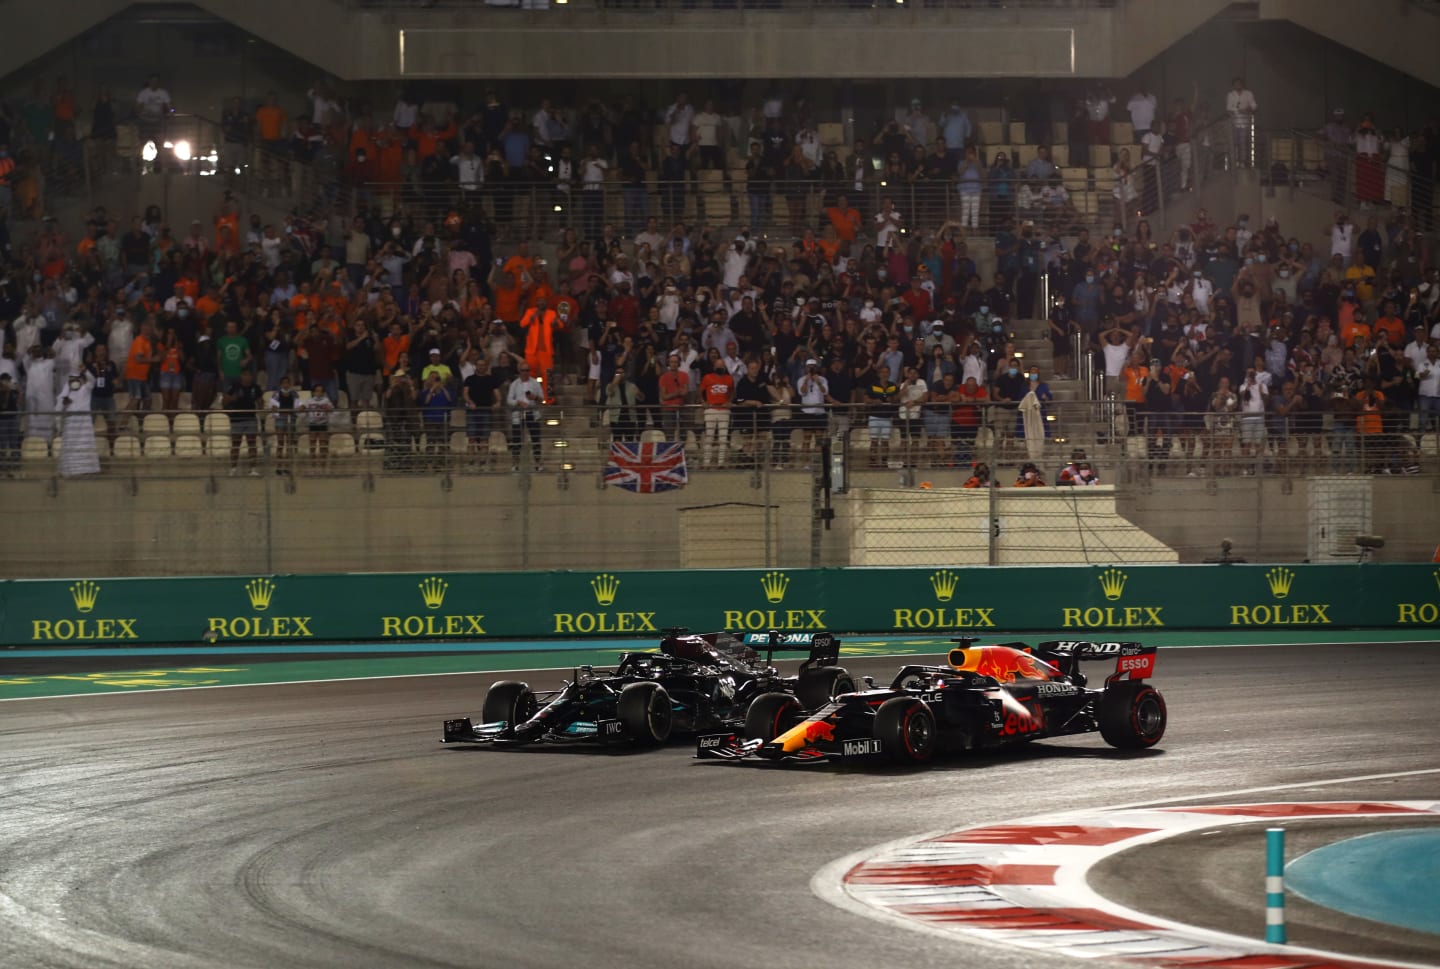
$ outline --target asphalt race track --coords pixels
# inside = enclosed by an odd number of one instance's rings
[[[1155,801],[1440,799],[1440,773],[1326,784],[1337,779],[1440,768],[1440,649],[1435,645],[1162,650],[1155,683],[1167,697],[1171,723],[1161,752],[1121,755],[1091,736],[938,763],[922,770],[788,770],[693,762],[688,746],[646,753],[452,749],[437,744],[442,718],[477,712],[492,673],[0,702],[0,965],[7,967],[558,967],[696,967],[1042,967],[1096,963],[952,941],[855,916],[818,899],[808,885],[817,870],[838,857],[880,842],[967,823],[1000,822],[1052,810]],[[1169,867],[1137,860],[1126,902],[1191,882],[1182,904],[1198,924],[1257,935],[1263,931],[1263,848],[1257,837],[1252,860],[1230,839],[1216,857],[1199,841],[1167,845],[1163,857],[1198,874],[1178,879]],[[1350,954],[1440,963],[1440,937],[1411,933],[1392,951],[1384,927],[1295,905],[1290,940],[1299,945],[1347,946]],[[899,659],[850,660],[852,670],[888,680]],[[1253,906],[1232,872],[1253,863]],[[560,673],[530,674],[536,687],[552,685]]]

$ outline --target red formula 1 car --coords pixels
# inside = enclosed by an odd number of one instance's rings
[[[1164,697],[1146,681],[1154,672],[1157,649],[1132,642],[1049,641],[1031,648],[1019,642],[975,647],[976,637],[961,637],[948,656],[949,666],[905,666],[886,689],[871,688],[837,697],[805,717],[791,695],[761,694],[748,708],[744,738],[735,733],[698,736],[696,757],[732,760],[754,757],[775,762],[811,764],[859,758],[911,763],[927,761],[938,751],[987,748],[1051,737],[1097,732],[1112,746],[1129,749],[1150,748],[1161,740],[1168,719]],[[1098,689],[1089,688],[1080,664],[1089,661],[1113,661],[1115,669]]]

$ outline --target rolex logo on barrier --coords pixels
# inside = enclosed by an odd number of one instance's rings
[[[252,609],[258,612],[267,610],[276,587],[273,581],[264,578],[260,578],[251,581],[244,586]]]
[[[269,611],[279,588],[278,583],[269,577],[259,577],[243,583],[242,587],[252,614],[208,618],[206,641],[229,640],[260,640],[314,638],[311,630],[312,616],[288,616],[256,615]]]
[[[1287,597],[1295,577],[1293,570],[1283,567],[1276,567],[1266,572],[1266,579],[1272,596],[1277,599],[1283,599]]]
[[[594,577],[590,582],[597,604],[603,607],[607,607],[613,604],[619,589],[621,581],[612,574],[602,573]]]
[[[941,570],[932,574],[929,580],[935,594],[936,601],[942,603],[950,602],[958,585],[959,577],[951,570]]]
[[[448,582],[436,577],[430,577],[419,583],[419,587],[425,607],[432,610],[438,609],[443,605],[445,596],[449,587]]]
[[[777,630],[784,631],[825,630],[825,609],[794,608],[782,609],[757,609],[724,609],[724,629],[729,630],[760,631]],[[783,603],[791,583],[791,577],[781,570],[774,570],[764,573],[758,580],[766,602],[776,606]]]
[[[90,613],[94,608],[98,599],[100,588],[98,584],[90,580],[81,580],[71,585],[69,590],[77,612],[84,614]]]
[[[658,632],[655,623],[655,612],[625,611],[610,611],[609,607],[616,602],[622,583],[620,578],[610,573],[599,573],[592,577],[588,585],[598,608],[596,611],[559,612],[552,613],[555,633],[580,634]]]
[[[763,575],[760,580],[767,601],[774,604],[782,603],[790,582],[789,577],[782,572],[772,571]]]
[[[1405,602],[1397,603],[1397,623],[1404,625],[1425,625],[1429,626],[1440,625],[1440,605],[1435,601],[1429,602]],[[1435,582],[1437,591],[1440,591],[1440,569],[1432,570],[1432,577]]]
[[[1117,606],[1062,607],[1062,627],[1068,628],[1103,629],[1107,628],[1118,629],[1154,627],[1164,627],[1163,606],[1155,605],[1115,605]],[[1129,575],[1118,567],[1110,567],[1101,571],[1097,577],[1103,597],[1109,602],[1118,602],[1123,598],[1129,579]]]
[[[981,628],[994,628],[993,608],[974,606],[946,607],[932,607],[927,605],[913,608],[893,608],[893,627],[898,630],[915,630]],[[937,603],[951,603],[959,586],[960,576],[950,569],[941,569],[929,575],[929,584]]]
[[[31,620],[31,642],[102,642],[138,639],[137,618],[86,618],[97,609],[101,590],[100,584],[88,579],[75,581],[68,588],[71,601],[80,618],[63,617]]]
[[[1281,605],[1278,600],[1287,600],[1296,584],[1297,574],[1294,570],[1284,566],[1278,566],[1265,571],[1264,576],[1269,593],[1276,602],[1250,605],[1231,605],[1231,626],[1262,626],[1327,625],[1331,623],[1328,613],[1329,603],[1301,603],[1289,602]]]
[[[417,585],[426,614],[388,615],[381,617],[381,637],[392,639],[450,638],[479,637],[487,635],[483,625],[484,614],[440,614],[436,612],[443,607],[450,584],[440,577],[430,576],[420,581]]]

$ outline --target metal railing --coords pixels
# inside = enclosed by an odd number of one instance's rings
[[[564,227],[576,228],[586,238],[598,238],[602,225],[612,224],[628,235],[641,230],[650,215],[693,224],[746,225],[757,233],[798,236],[808,229],[819,231],[830,224],[825,211],[842,194],[861,216],[861,237],[874,233],[874,217],[887,199],[892,200],[904,226],[899,238],[916,231],[930,232],[950,222],[964,231],[991,235],[1011,219],[1056,227],[1067,233],[1079,228],[1097,229],[1125,221],[1126,211],[1115,201],[1115,179],[1108,171],[1076,177],[1034,180],[1014,177],[1002,189],[992,182],[983,187],[974,221],[962,221],[968,210],[953,180],[894,181],[877,177],[861,183],[811,180],[747,180],[735,174],[716,170],[696,172],[685,181],[653,180],[642,186],[610,183],[598,191],[548,182],[502,181],[462,190],[454,181],[369,183],[356,189],[339,189],[337,203],[360,211],[376,204],[384,215],[403,215],[417,221],[441,222],[449,212],[481,210],[502,229],[520,238],[538,238]],[[1068,182],[1064,199],[1053,199],[1053,189]],[[1052,189],[1052,201],[1047,201],[1043,190]]]
[[[321,427],[313,427],[304,412],[158,411],[117,410],[84,415],[37,413],[0,415],[0,472],[19,477],[50,477],[66,468],[64,457],[93,449],[103,473],[172,477],[206,477],[229,473],[317,475],[387,473],[603,472],[613,441],[668,441],[686,444],[691,470],[819,470],[822,444],[854,471],[966,468],[978,460],[998,469],[1035,461],[1053,484],[1053,473],[1077,448],[1124,481],[1168,476],[1287,475],[1326,473],[1402,473],[1412,466],[1440,470],[1440,427],[1435,416],[1413,411],[1389,411],[1370,434],[1354,413],[1323,413],[1304,418],[1178,412],[1148,413],[1110,398],[1091,401],[1050,401],[1043,406],[1042,437],[1027,438],[1020,409],[1010,403],[924,403],[911,409],[850,405],[732,408],[578,405],[545,407],[531,420],[508,410],[336,410]]]

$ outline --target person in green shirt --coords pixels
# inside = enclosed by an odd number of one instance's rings
[[[238,332],[238,325],[233,319],[225,323],[225,335],[217,341],[217,350],[223,382],[228,385],[231,381],[238,380],[241,372],[250,368],[253,359],[248,340]]]

